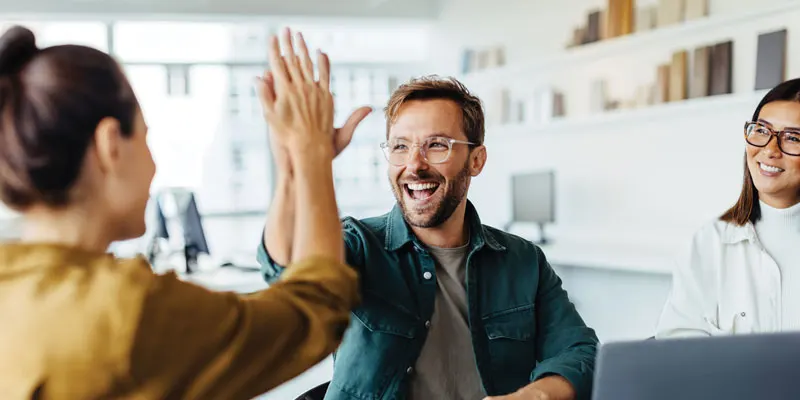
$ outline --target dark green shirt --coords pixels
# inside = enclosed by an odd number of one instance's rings
[[[509,394],[541,377],[559,375],[571,382],[581,399],[590,399],[598,340],[593,330],[585,325],[540,248],[524,239],[481,224],[473,205],[468,202],[466,215],[471,234],[466,264],[466,287],[472,347],[463,351],[473,351],[483,388],[488,395]],[[436,269],[434,259],[408,227],[399,207],[395,206],[387,215],[359,220],[346,217],[343,222],[347,262],[361,273],[362,304],[352,312],[353,317],[342,344],[334,356],[334,373],[326,400],[363,399],[406,399],[408,384],[426,338],[436,295]],[[275,264],[266,252],[262,242],[257,255],[266,279],[270,283],[282,273],[283,267]]]

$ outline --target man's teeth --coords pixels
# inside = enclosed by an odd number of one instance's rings
[[[759,163],[760,168],[765,171],[768,172],[783,172],[784,170],[780,168],[772,166],[767,165],[762,163]]]
[[[434,189],[439,185],[435,183],[417,183],[415,184],[408,184],[408,188],[415,191],[420,190]]]

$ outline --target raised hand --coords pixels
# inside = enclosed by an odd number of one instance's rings
[[[334,152],[334,156],[338,156],[347,146],[350,142],[354,132],[357,127],[372,111],[371,107],[364,106],[355,110],[341,127],[332,129],[332,144]],[[277,95],[275,87],[275,79],[272,71],[265,71],[264,76],[256,79],[256,86],[262,107],[265,111],[266,118],[266,109],[270,101],[274,101]],[[285,149],[275,140],[274,133],[270,133],[276,160],[281,168],[289,167],[288,156]],[[320,54],[325,60],[317,62],[321,70],[324,65],[328,70],[327,74],[320,73],[320,78],[319,83],[325,82],[328,88],[330,84],[330,66],[326,54]],[[289,57],[295,57],[295,53],[291,52],[281,57],[285,66],[290,62]],[[298,37],[298,43],[301,50],[308,54],[305,44],[301,37]],[[273,132],[277,129],[273,124],[270,124],[270,131]],[[275,62],[271,59],[271,64],[275,66]],[[291,36],[287,38],[291,42]]]
[[[278,37],[272,37],[269,50],[270,70],[260,82],[259,87],[265,117],[271,128],[275,140],[292,152],[324,145],[331,150],[329,141],[333,132],[333,98],[329,90],[330,74],[330,66],[326,54],[318,53],[319,80],[315,79],[314,66],[302,35],[298,34],[296,51],[291,32],[288,28],[282,33],[284,55],[282,56]]]

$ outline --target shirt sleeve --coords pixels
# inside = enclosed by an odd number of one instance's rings
[[[708,337],[720,331],[710,309],[716,309],[716,287],[711,266],[714,262],[710,254],[714,247],[712,232],[707,228],[697,233],[679,257],[673,271],[672,286],[658,322],[655,335],[656,339],[695,337]]]
[[[292,265],[269,289],[250,295],[216,292],[179,280],[174,274],[159,276],[153,279],[143,305],[140,319],[131,349],[131,375],[139,386],[147,387],[154,398],[211,399],[251,399],[298,375],[331,354],[340,343],[349,321],[350,310],[358,304],[358,279],[356,271],[349,266],[322,258],[310,258]]]
[[[571,383],[579,400],[588,400],[591,396],[595,359],[597,351],[598,339],[593,329],[587,327],[570,300],[567,293],[562,287],[562,282],[547,261],[541,249],[536,248],[540,273],[536,300],[537,304],[537,325],[536,344],[539,361],[531,375],[531,381],[554,375],[561,376]]]
[[[342,221],[343,227],[343,236],[345,244],[345,249],[346,263],[351,266],[358,266],[363,265],[364,255],[364,247],[362,244],[361,236],[356,228],[352,218],[348,217]],[[275,262],[269,254],[264,243],[264,237],[262,233],[261,240],[258,245],[257,250],[257,261],[260,265],[261,271],[265,281],[270,284],[280,278],[286,267]]]

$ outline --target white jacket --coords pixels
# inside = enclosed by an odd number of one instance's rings
[[[663,311],[656,330],[656,338],[675,338],[679,337],[778,332],[781,328],[781,290],[780,271],[776,262],[766,252],[757,237],[753,224],[741,226],[715,220],[700,229],[682,255],[673,273],[672,289]]]

